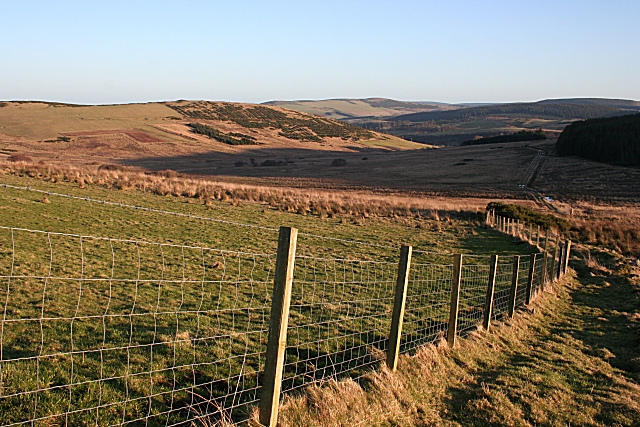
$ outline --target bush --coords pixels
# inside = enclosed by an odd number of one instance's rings
[[[539,213],[527,207],[519,205],[502,203],[503,202],[490,202],[487,207],[487,211],[495,210],[496,214],[503,217],[509,218],[531,224],[539,225],[544,228],[548,229],[553,228],[562,231],[566,231],[570,229],[571,225],[568,221],[550,214],[545,214]]]
[[[13,154],[8,157],[7,160],[11,162],[32,162],[32,158],[26,155],[22,154]]]

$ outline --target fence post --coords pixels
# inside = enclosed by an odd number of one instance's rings
[[[536,243],[536,247],[539,247],[540,241],[540,225],[537,226]]]
[[[543,276],[541,282],[540,291],[544,292],[546,285],[547,281],[549,280],[548,273],[548,249],[549,237],[549,233],[548,229],[545,229],[545,244],[543,254],[542,274]]]
[[[563,274],[566,274],[567,268],[568,268],[570,253],[572,243],[569,239],[566,243],[566,247],[565,258],[564,263]]]
[[[460,296],[462,265],[462,254],[455,254],[454,260],[451,295],[449,320],[447,334],[447,340],[449,347],[454,347],[456,341],[458,321],[459,301]]]
[[[486,296],[485,301],[483,316],[483,328],[488,331],[490,327],[493,305],[494,294],[495,288],[497,268],[498,262],[498,255],[492,255]]]
[[[557,272],[557,278],[560,279],[563,275],[564,274],[563,270],[564,264],[565,248],[566,242],[564,241],[560,243],[560,249],[558,261]]]
[[[528,275],[526,294],[526,304],[529,305],[532,299],[533,294],[533,287],[535,276],[535,270],[537,258],[537,254],[532,254],[530,264]],[[542,279],[544,281],[544,271]]]
[[[557,277],[556,272],[556,268],[558,264],[560,240],[560,233],[561,232],[557,231],[553,259],[552,258],[551,272],[551,276],[550,283],[552,284],[556,281]]]
[[[280,227],[274,277],[274,287],[269,326],[269,330],[262,387],[259,406],[259,421],[263,426],[276,427],[277,421],[286,346],[287,333],[297,241],[297,229],[289,227]]]
[[[516,304],[516,299],[518,286],[519,270],[520,256],[516,255],[515,254],[513,264],[513,272],[511,285],[509,298],[508,315],[511,319],[514,315]]]
[[[401,248],[400,257],[393,310],[391,328],[387,353],[387,365],[392,371],[396,370],[400,346],[407,291],[412,251],[412,247],[404,245]]]

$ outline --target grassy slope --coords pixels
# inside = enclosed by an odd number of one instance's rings
[[[398,373],[393,374],[386,370],[368,377],[363,388],[350,381],[331,384],[327,387],[312,389],[307,396],[286,400],[282,412],[282,426],[333,426],[338,425],[405,426],[439,425],[448,426],[635,426],[640,424],[640,341],[637,336],[640,325],[640,282],[637,274],[629,277],[629,267],[624,265],[614,273],[604,268],[589,269],[579,253],[571,262],[579,273],[536,302],[531,310],[519,313],[515,319],[493,329],[490,334],[480,334],[465,340],[454,350],[446,348],[426,348],[414,358],[401,357]]]
[[[374,117],[391,116],[408,113],[409,112],[430,111],[436,109],[449,109],[453,107],[444,105],[414,103],[389,100],[385,100],[347,99],[334,99],[330,100],[274,101],[266,105],[276,105],[285,108],[331,118],[341,119],[368,116]]]
[[[152,135],[157,135],[165,139],[182,141],[182,138],[161,132],[150,125],[154,124],[169,123],[174,121],[167,118],[179,116],[174,110],[160,103],[132,104],[96,106],[54,106],[42,103],[22,103],[20,104],[10,104],[0,109],[0,134],[4,134],[23,137],[27,139],[41,140],[55,138],[64,132],[68,132],[115,129],[140,129]]]

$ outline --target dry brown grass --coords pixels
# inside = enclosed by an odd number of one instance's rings
[[[2,173],[28,176],[53,182],[72,182],[83,188],[87,185],[98,185],[106,188],[124,190],[137,189],[154,194],[177,196],[200,199],[206,207],[214,200],[236,203],[241,202],[262,203],[286,212],[293,212],[303,215],[316,215],[320,217],[332,217],[338,215],[345,215],[360,218],[376,217],[446,219],[465,212],[483,212],[489,199],[457,199],[441,197],[423,198],[404,196],[389,196],[343,191],[306,190],[302,189],[245,185],[184,177],[174,171],[166,170],[153,173],[134,171],[125,168],[108,165],[78,167],[28,163],[27,162],[3,164]]]

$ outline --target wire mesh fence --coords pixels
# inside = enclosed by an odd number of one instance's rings
[[[32,425],[177,425],[205,415],[213,420],[221,411],[237,420],[247,419],[246,409],[259,398],[259,372],[264,362],[263,345],[267,338],[273,256],[199,247],[0,228],[0,279],[3,283],[0,336],[0,426]]]
[[[492,315],[492,320],[497,320],[503,318],[508,312],[510,294],[513,272],[513,260],[510,256],[504,258],[500,258],[497,266]]]
[[[289,319],[288,340],[284,369],[283,390],[293,390],[308,384],[348,374],[355,379],[379,362],[387,344],[393,306],[397,267],[396,263],[318,258],[303,256],[296,258],[296,263]]]
[[[461,336],[466,335],[477,327],[483,317],[484,307],[487,289],[490,267],[487,265],[474,264],[472,265],[463,265],[461,274],[461,278],[458,319],[458,331]]]
[[[47,425],[122,425],[169,426],[216,423],[219,419],[242,423],[250,419],[254,408],[261,398],[261,384],[265,363],[276,261],[276,254],[233,251],[189,245],[97,237],[0,227],[0,426]],[[287,392],[310,384],[346,376],[358,378],[379,365],[387,350],[398,280],[398,254],[394,251],[375,261],[312,256],[306,253],[295,257],[282,387]],[[423,345],[435,342],[447,335],[454,274],[451,255],[420,252],[409,270],[399,352],[411,353]],[[467,256],[462,262],[457,333],[465,337],[482,322],[489,278],[491,256]],[[501,319],[508,311],[513,273],[513,257],[501,257],[497,266],[492,319]],[[516,307],[525,304],[530,257],[520,258]],[[542,284],[543,266],[540,257],[535,266],[533,288],[537,294]],[[551,255],[545,265],[551,270]]]
[[[402,353],[411,352],[420,346],[435,342],[446,335],[448,324],[453,272],[453,265],[412,264],[407,292],[402,338],[400,349]]]
[[[530,266],[531,266],[531,256],[525,256],[520,258],[519,267],[519,272],[517,284],[516,299],[516,307],[520,307],[526,305],[527,296]]]

